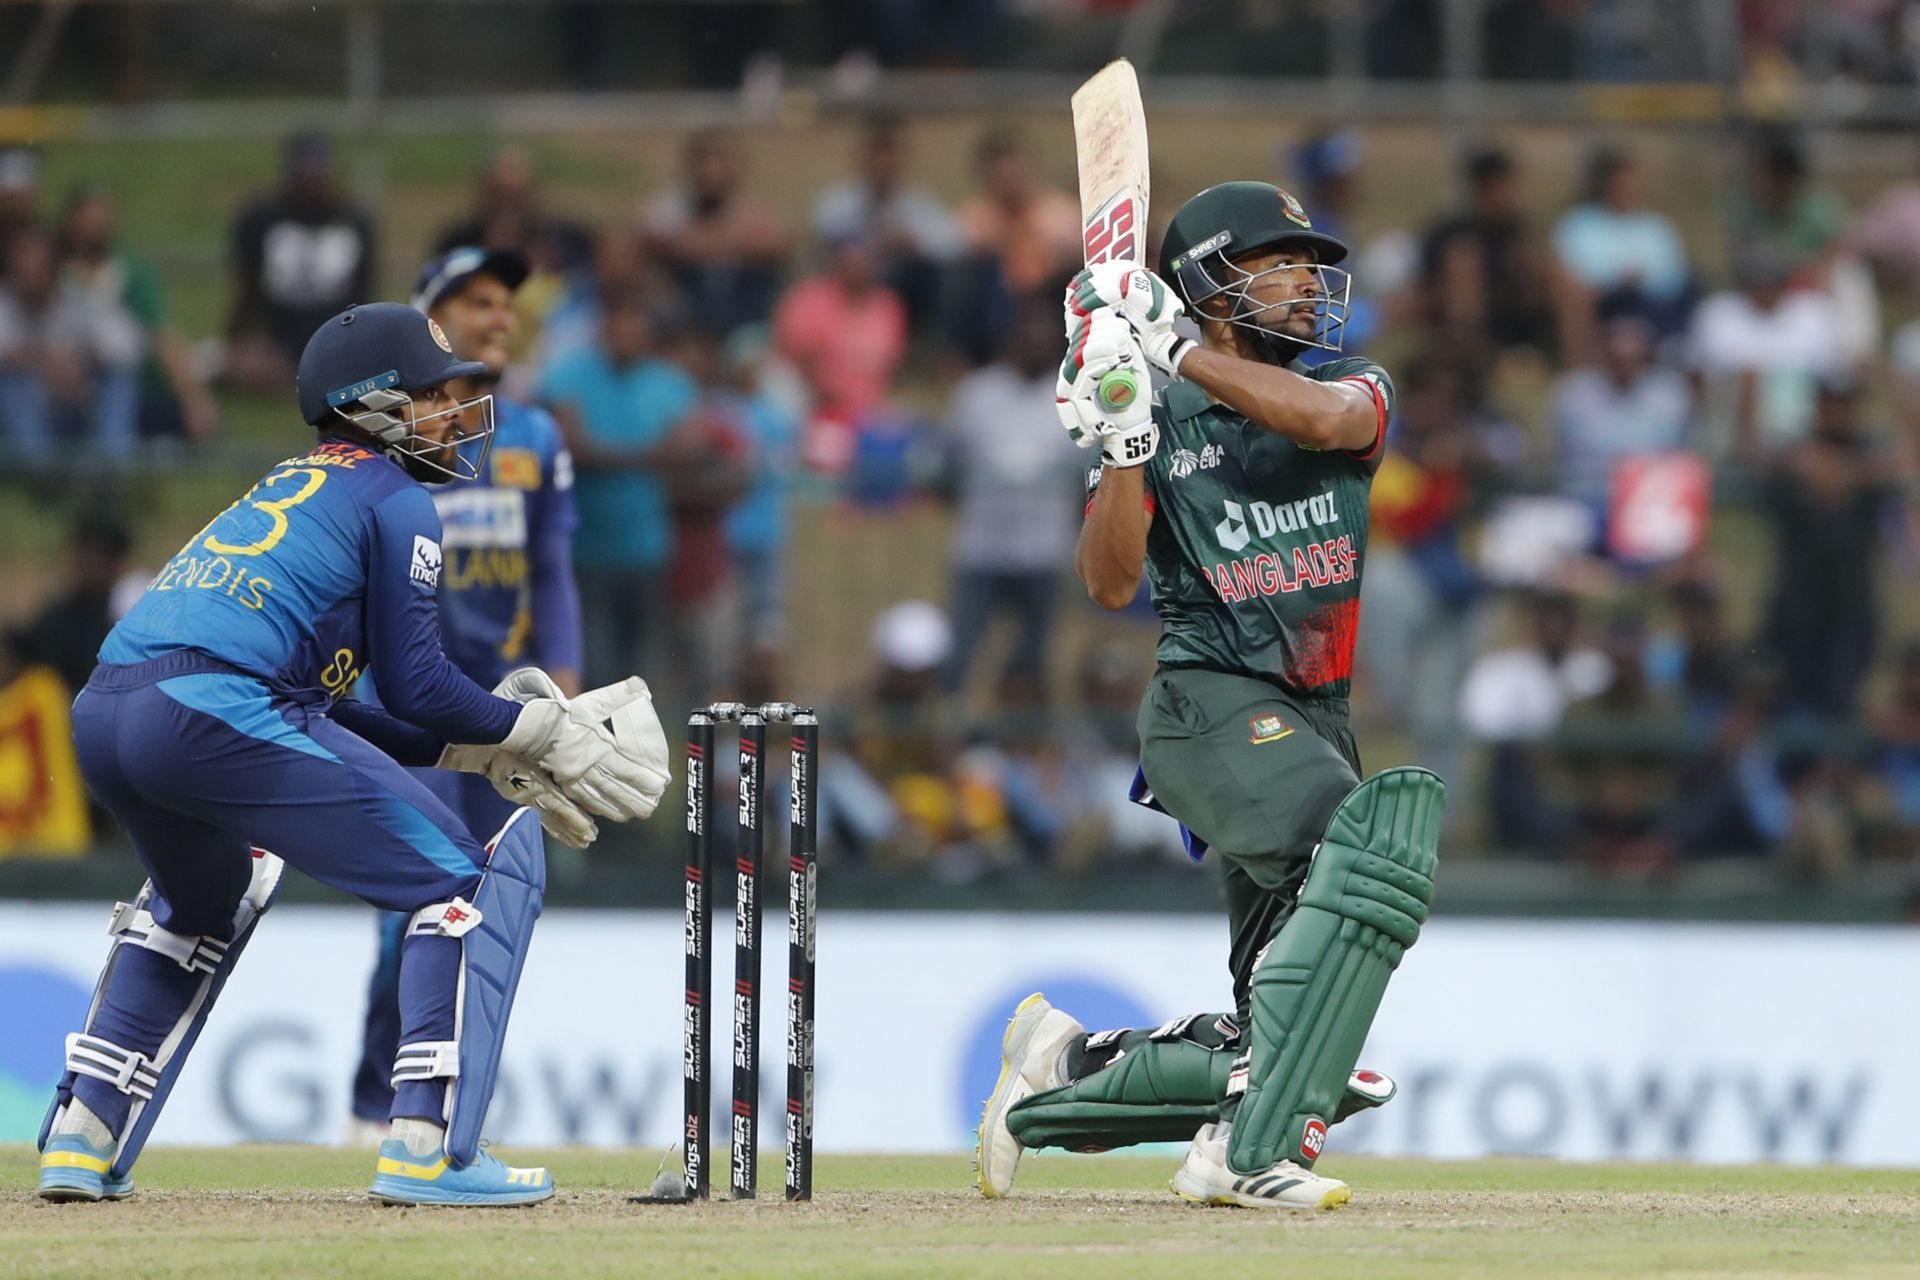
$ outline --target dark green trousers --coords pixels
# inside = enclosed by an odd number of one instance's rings
[[[1022,1144],[1084,1150],[1188,1139],[1201,1124],[1231,1116],[1244,1095],[1226,1096],[1230,1068],[1251,1041],[1250,986],[1257,959],[1293,913],[1315,849],[1340,802],[1360,783],[1360,764],[1342,701],[1294,699],[1262,680],[1208,671],[1162,669],[1152,680],[1138,718],[1143,771],[1160,803],[1209,844],[1222,875],[1228,907],[1236,1026],[1206,1013],[1158,1029],[1099,1034],[1069,1047],[1067,1085],[1022,1099],[1009,1113],[1008,1122]],[[1380,1100],[1352,1093],[1330,1117],[1335,1120]]]
[[[1313,851],[1338,804],[1358,785],[1362,773],[1343,700],[1296,699],[1261,679],[1195,669],[1161,669],[1151,681],[1138,716],[1142,766],[1148,783],[1163,806],[1212,847],[1223,877],[1230,927],[1229,963],[1240,1026],[1249,1026],[1248,990],[1256,957],[1290,916]]]

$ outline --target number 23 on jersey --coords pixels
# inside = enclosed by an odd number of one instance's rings
[[[191,589],[218,590],[252,609],[264,608],[264,593],[272,589],[272,582],[235,564],[233,558],[256,557],[273,549],[285,537],[289,526],[286,511],[314,497],[328,477],[327,471],[311,467],[286,467],[265,476],[250,493],[209,522],[155,578],[149,589],[156,591]],[[224,521],[228,523],[227,538],[214,531]],[[262,527],[255,513],[267,517]]]

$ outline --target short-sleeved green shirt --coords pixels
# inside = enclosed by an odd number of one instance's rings
[[[1287,368],[1315,381],[1358,380],[1373,394],[1379,431],[1366,452],[1314,451],[1252,424],[1183,378],[1171,382],[1153,408],[1161,434],[1158,452],[1146,465],[1145,489],[1152,518],[1145,566],[1153,605],[1163,624],[1157,655],[1162,668],[1196,667],[1263,678],[1299,697],[1344,699],[1349,692],[1358,616],[1358,598],[1368,530],[1370,483],[1380,457],[1393,400],[1392,382],[1378,364],[1347,356],[1310,368],[1296,362]]]

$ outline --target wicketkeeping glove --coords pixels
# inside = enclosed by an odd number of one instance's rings
[[[1056,383],[1056,409],[1064,428],[1077,445],[1087,449],[1099,442],[1105,465],[1126,468],[1142,465],[1156,453],[1159,433],[1151,414],[1150,378],[1144,357],[1129,325],[1117,313],[1107,311],[1077,320],[1069,334],[1069,346]],[[1113,392],[1117,389],[1124,393],[1124,400]]]
[[[548,774],[524,758],[502,750],[498,745],[450,745],[436,762],[439,768],[481,774],[511,803],[534,807],[546,832],[571,848],[586,849],[598,838],[598,828],[592,817],[562,793]],[[535,696],[559,697],[559,690],[545,673],[536,668],[524,668],[511,673],[493,690],[494,695],[524,702]],[[527,692],[529,682],[538,686]]]
[[[1185,312],[1178,295],[1156,274],[1140,266],[1110,260],[1083,269],[1067,286],[1066,308],[1069,316],[1089,316],[1107,308],[1126,318],[1150,364],[1171,376],[1177,373],[1180,361],[1199,344],[1176,333],[1173,325]]]
[[[570,701],[549,694],[531,698],[500,748],[544,769],[567,798],[588,811],[620,822],[651,815],[670,779],[666,741],[644,680],[631,676],[624,681],[587,692]]]

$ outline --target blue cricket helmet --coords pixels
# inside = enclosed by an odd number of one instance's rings
[[[400,303],[357,305],[325,322],[309,340],[298,366],[297,387],[300,412],[307,423],[320,428],[340,420],[337,410],[376,390],[410,393],[437,386],[453,378],[486,376],[489,371],[483,362],[458,360],[440,327],[419,311]]]
[[[519,289],[531,273],[531,261],[525,253],[513,248],[485,248],[474,246],[460,246],[434,257],[423,266],[410,299],[411,305],[420,312],[429,312],[442,301],[456,294],[475,277],[485,275],[498,280],[511,293]]]

